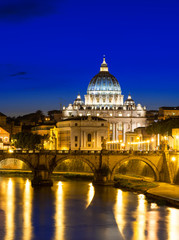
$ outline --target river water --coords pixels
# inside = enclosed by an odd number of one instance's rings
[[[156,203],[147,201],[144,195],[140,194],[136,194],[118,189],[110,187],[101,187],[99,186],[94,188],[90,182],[82,181],[54,181],[54,186],[50,188],[46,187],[40,188],[32,188],[29,180],[24,178],[16,177],[11,178],[5,177],[0,177],[0,240],[29,240],[33,239],[38,240],[107,240],[125,239],[142,240],[144,239],[153,240],[161,239],[179,240],[179,209],[157,205]]]

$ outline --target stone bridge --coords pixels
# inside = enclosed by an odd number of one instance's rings
[[[177,179],[179,176],[179,152],[151,152],[153,151],[145,152],[136,151],[131,152],[123,151],[109,151],[105,150],[97,151],[42,151],[15,150],[10,152],[0,150],[0,161],[11,158],[20,160],[27,164],[32,171],[34,176],[32,181],[32,185],[54,185],[51,179],[51,175],[57,165],[68,159],[73,160],[77,159],[82,161],[88,164],[94,174],[94,183],[98,184],[112,184],[116,168],[120,167],[124,162],[132,160],[136,160],[141,161],[147,164],[152,170],[154,174],[156,181],[160,181],[172,183],[176,183]]]

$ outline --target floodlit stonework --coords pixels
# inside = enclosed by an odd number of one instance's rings
[[[0,128],[0,147],[1,151],[3,149],[8,149],[9,147],[10,134],[4,129],[1,127]]]
[[[65,119],[61,121],[58,122],[55,128],[51,129],[50,149],[53,150],[70,150],[68,149],[75,150],[101,150],[104,139],[108,139],[108,124],[106,120],[96,117],[87,116],[83,117],[77,117]]]
[[[76,99],[73,104],[69,104],[68,107],[63,107],[62,117],[65,119],[72,117],[83,116],[94,116],[102,118],[107,120],[109,129],[108,140],[109,141],[125,142],[125,135],[127,131],[133,132],[135,128],[140,127],[146,126],[146,108],[139,104],[136,105],[130,94],[124,102],[124,97],[122,93],[120,85],[117,79],[113,75],[109,73],[107,64],[104,57],[100,68],[100,72],[93,77],[89,84],[87,90],[87,94],[83,97],[85,97],[85,102],[82,101],[80,94],[78,94]]]

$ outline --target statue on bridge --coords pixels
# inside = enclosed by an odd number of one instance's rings
[[[103,139],[102,146],[102,150],[106,150],[106,139]]]

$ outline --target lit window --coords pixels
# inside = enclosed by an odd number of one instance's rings
[[[99,113],[97,113],[97,116],[99,116]]]
[[[122,116],[122,113],[117,114],[120,116]]]
[[[110,116],[112,116],[112,113],[110,113]]]

